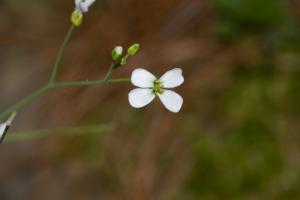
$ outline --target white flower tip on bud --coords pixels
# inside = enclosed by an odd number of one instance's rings
[[[119,60],[121,57],[123,53],[123,47],[121,46],[117,46],[113,49],[112,54],[112,59],[115,61]]]
[[[121,55],[123,51],[123,47],[122,46],[119,46],[115,47],[115,50],[117,54]]]

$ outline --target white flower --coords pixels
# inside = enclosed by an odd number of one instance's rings
[[[94,0],[75,0],[75,4],[76,8],[81,14],[87,12],[88,12],[89,7],[96,1]]]
[[[11,125],[16,115],[15,111],[14,114],[13,112],[5,123],[0,123],[0,143],[2,142],[4,138],[6,133]]]
[[[168,89],[177,87],[181,85],[184,81],[183,74],[182,76],[182,71],[179,67],[166,72],[162,77],[158,79],[151,73],[144,69],[138,68],[132,72],[131,80],[132,84],[140,88],[133,89],[128,96],[130,105],[135,108],[141,108],[147,105],[152,102],[156,95],[158,96],[165,107],[170,111],[176,113],[181,109],[183,102],[183,98],[178,94]]]

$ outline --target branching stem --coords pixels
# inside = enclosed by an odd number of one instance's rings
[[[55,81],[57,74],[64,52],[65,49],[71,38],[73,32],[74,32],[75,27],[76,26],[72,25],[69,30],[60,48],[59,48],[57,56],[55,61],[50,79],[48,83],[39,89],[35,91],[26,97],[22,99],[13,105],[2,112],[0,114],[0,120],[2,120],[9,115],[14,112],[22,108],[37,98],[41,96],[50,90],[65,87],[77,87],[90,86],[109,83],[108,84],[128,82],[131,81],[127,78],[117,79],[113,79],[109,80],[110,77],[114,69],[121,65],[118,63],[112,62],[111,66],[106,74],[103,79],[99,80],[89,81],[65,82],[55,82]]]

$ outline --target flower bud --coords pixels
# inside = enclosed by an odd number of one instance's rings
[[[132,56],[136,54],[138,51],[140,47],[140,45],[138,44],[135,44],[131,45],[128,49],[128,55]]]
[[[122,55],[123,51],[123,47],[122,46],[118,46],[114,48],[112,52],[112,59],[115,61],[119,60]]]
[[[72,12],[71,17],[71,22],[72,22],[74,26],[79,26],[81,25],[83,20],[83,16],[81,12],[77,9],[76,9]]]

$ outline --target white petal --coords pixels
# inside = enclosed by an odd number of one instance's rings
[[[95,1],[96,0],[84,0],[86,1],[82,2],[81,7],[82,5],[83,12],[87,12],[89,8]]]
[[[171,70],[166,72],[159,80],[162,82],[164,88],[172,88],[176,87],[180,85],[184,82],[184,78],[182,74],[182,69],[178,68],[175,68]]]
[[[81,0],[75,0],[75,6],[78,8],[81,2]]]
[[[153,74],[146,70],[141,68],[137,68],[139,69],[136,69],[132,72],[131,79],[132,84],[138,87],[145,88],[153,88],[154,80],[155,82],[156,78]]]
[[[141,108],[145,106],[151,102],[155,97],[155,95],[153,93],[152,89],[147,89],[138,88],[131,90],[128,96],[129,102],[132,107],[137,108]]]
[[[88,12],[88,8],[82,1],[79,5],[78,9],[83,13],[84,13]]]
[[[89,8],[95,1],[96,0],[84,0],[86,1],[80,0],[75,0],[75,5],[78,11],[80,11],[82,13],[88,12]]]
[[[179,112],[181,108],[183,103],[183,99],[180,95],[175,92],[168,90],[164,90],[164,92],[163,93],[159,95],[159,97],[165,107],[170,111],[175,113]]]
[[[76,0],[75,3],[75,4],[77,11],[79,11],[81,14],[88,11],[86,8],[85,9],[81,1],[82,0]]]
[[[0,139],[1,139],[4,133],[6,128],[6,124],[5,123],[1,123],[3,124],[0,124]]]

